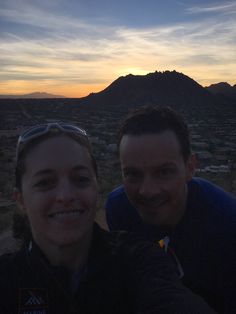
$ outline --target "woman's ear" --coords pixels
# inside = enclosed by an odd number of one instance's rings
[[[25,214],[26,212],[24,204],[24,202],[23,198],[22,193],[18,188],[14,188],[12,195],[13,200],[15,201],[18,206],[19,212],[21,214]]]
[[[187,166],[186,164],[187,170],[187,179],[188,181],[191,180],[195,173],[197,161],[196,155],[192,153],[189,158],[187,162]]]

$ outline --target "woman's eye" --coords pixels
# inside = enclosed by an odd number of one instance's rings
[[[173,174],[174,172],[175,171],[171,168],[165,168],[161,170],[160,173],[161,176],[169,176]]]
[[[76,176],[78,177],[74,177],[73,180],[77,186],[86,186],[90,184],[91,180],[92,179],[88,176]]]
[[[160,171],[161,175],[168,175],[170,172],[170,170],[168,169],[164,169]]]
[[[34,184],[34,187],[41,189],[47,189],[54,186],[55,184],[55,180],[52,178],[47,178],[39,180]]]

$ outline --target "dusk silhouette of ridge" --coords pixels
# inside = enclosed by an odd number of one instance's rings
[[[184,105],[210,105],[218,103],[226,104],[233,101],[234,103],[236,100],[236,85],[232,86],[226,82],[222,82],[211,85],[207,87],[203,87],[197,82],[185,74],[173,70],[173,71],[154,72],[144,75],[133,75],[131,74],[119,77],[103,90],[96,93],[92,93],[87,96],[73,99],[78,99],[80,104],[122,105],[133,106],[147,104]],[[32,99],[67,98],[68,97],[41,92],[36,92],[31,94],[19,95],[0,95],[0,98],[25,98]]]
[[[64,96],[60,95],[56,95],[44,92],[34,92],[32,93],[20,95],[0,95],[0,98],[20,98],[35,99],[56,98],[67,98]]]
[[[202,86],[191,78],[184,74],[176,71],[171,71],[157,72],[158,71],[144,75],[134,75],[130,74],[126,76],[122,76],[115,80],[106,88],[100,92],[91,94],[81,99],[82,103],[100,105],[98,104],[109,105],[122,105],[133,106],[147,104],[181,105],[212,105],[220,102],[227,103],[230,99],[224,95],[218,98],[218,94],[205,87]]]

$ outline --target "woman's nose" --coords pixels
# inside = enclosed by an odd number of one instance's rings
[[[76,190],[71,183],[67,180],[62,180],[62,181],[58,183],[58,185],[56,189],[56,201],[61,202],[67,203],[75,200],[76,196]]]

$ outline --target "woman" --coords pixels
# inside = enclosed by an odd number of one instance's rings
[[[15,228],[16,234],[24,236],[24,244],[21,251],[0,257],[0,313],[9,314],[22,313],[26,314],[47,313],[54,314],[87,313],[91,314],[140,313],[213,313],[203,301],[181,286],[172,263],[164,251],[150,243],[138,241],[131,235],[124,233],[109,234],[94,223],[98,198],[97,170],[88,139],[85,131],[75,126],[63,123],[50,123],[43,125],[35,126],[24,132],[18,141],[16,163],[16,188],[14,194],[19,207],[18,219]],[[22,233],[22,221],[26,228]]]

